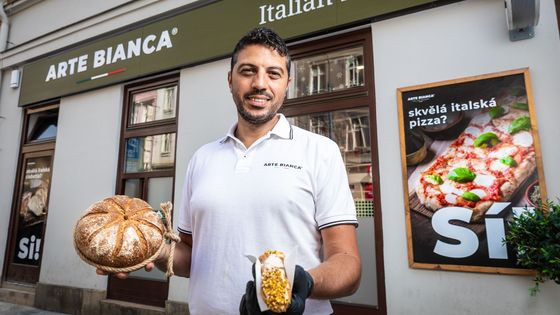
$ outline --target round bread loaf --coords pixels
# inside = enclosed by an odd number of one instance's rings
[[[105,266],[109,269],[132,267],[144,262],[146,264],[156,258],[164,239],[165,228],[160,218],[150,205],[141,199],[120,195],[116,195],[94,203],[88,208],[86,213],[78,220],[74,232],[74,241],[76,250],[83,260],[103,270]]]

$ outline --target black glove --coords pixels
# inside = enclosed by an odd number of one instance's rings
[[[291,303],[284,314],[295,315],[302,315],[305,309],[305,301],[310,295],[312,291],[314,283],[311,275],[300,266],[296,265],[293,284]],[[254,281],[248,281],[246,287],[246,291],[241,300],[239,308],[240,315],[253,315],[264,314],[269,315],[278,314],[271,311],[261,312],[258,303]],[[255,278],[255,274],[254,265],[253,266],[253,278]]]

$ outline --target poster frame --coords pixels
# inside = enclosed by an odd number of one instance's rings
[[[415,260],[413,244],[413,235],[412,230],[409,182],[406,148],[403,93],[443,87],[495,78],[511,76],[522,74],[527,98],[528,108],[531,125],[531,133],[533,137],[533,145],[535,152],[537,179],[540,187],[541,197],[541,201],[546,201],[546,189],[545,180],[542,162],[542,153],[538,133],[538,127],[530,76],[529,68],[516,69],[459,78],[429,83],[397,88],[398,115],[399,121],[399,131],[402,179],[404,196],[408,260],[409,268],[485,273],[507,274],[516,275],[534,275],[536,271],[527,269],[459,264],[441,263],[431,263],[419,262]]]

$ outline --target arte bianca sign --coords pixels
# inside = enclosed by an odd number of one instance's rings
[[[262,25],[267,23],[281,20],[304,13],[313,11],[333,5],[333,0],[290,0],[286,3],[279,4],[275,6],[271,4],[266,4],[259,7],[260,17],[259,25]],[[341,2],[345,2],[348,0],[338,0]]]
[[[91,90],[166,71],[176,70],[186,66],[197,64],[229,56],[239,38],[256,26],[263,25],[273,29],[287,41],[308,34],[359,21],[366,21],[373,17],[388,14],[410,8],[430,4],[432,0],[385,1],[345,0],[271,0],[255,1],[222,0],[218,1],[196,1],[169,11],[158,17],[151,17],[134,25],[128,25],[84,41],[75,43],[63,51],[51,52],[44,57],[24,65],[18,105],[23,106]],[[222,26],[227,24],[227,30]]]
[[[144,37],[140,37],[126,42],[95,51],[91,54],[85,54],[62,61],[56,64],[50,64],[45,78],[45,82],[59,79],[89,70],[90,67],[94,69],[107,65],[115,64],[121,61],[127,60],[145,55],[150,55],[158,52],[164,49],[169,49],[173,48],[172,36],[178,34],[178,29],[175,27],[170,30],[165,30],[158,34],[150,34]],[[113,73],[109,72],[100,76],[107,76]],[[99,78],[99,76],[95,76],[88,79],[94,79]]]

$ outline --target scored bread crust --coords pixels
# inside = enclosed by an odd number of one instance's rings
[[[117,195],[96,202],[89,207],[86,212],[78,221],[74,231],[74,240],[76,249],[86,258],[86,262],[113,268],[124,268],[134,266],[145,261],[157,253],[164,239],[165,228],[160,218],[147,202],[137,198],[131,198],[127,196]]]

